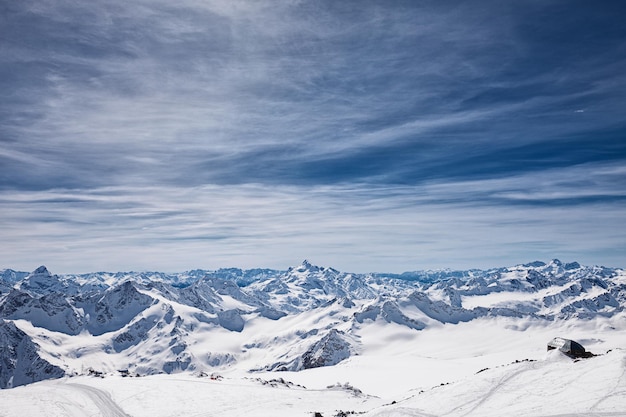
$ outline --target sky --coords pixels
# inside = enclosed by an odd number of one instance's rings
[[[626,267],[626,4],[620,0],[435,1],[159,0],[24,0],[0,2],[0,267],[31,271],[43,263],[54,273],[143,270],[178,271],[227,267],[284,269],[305,260],[349,272],[394,272],[446,268],[487,268],[555,258],[591,265]]]

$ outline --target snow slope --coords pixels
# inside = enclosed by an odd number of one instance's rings
[[[364,415],[374,417],[407,416],[479,416],[483,417],[509,415],[522,416],[626,416],[626,350],[617,350],[591,360],[574,362],[561,353],[554,351],[541,360],[521,362],[486,370],[455,382],[416,393],[392,405],[377,408]]]
[[[357,411],[371,416],[492,415],[505,411],[517,415],[621,415],[626,400],[624,375],[626,338],[626,275],[622,269],[583,266],[554,260],[491,270],[414,272],[403,277],[381,274],[352,274],[304,263],[286,271],[229,269],[175,274],[147,273],[96,273],[77,276],[57,276],[42,266],[29,275],[8,270],[1,274],[0,317],[19,341],[6,337],[2,341],[3,360],[0,375],[7,388],[63,374],[67,377],[0,391],[0,416],[27,415],[240,415],[253,411],[258,415],[341,415],[339,411]],[[546,343],[556,335],[577,340],[598,356],[577,362],[546,352]],[[28,380],[21,369],[30,369],[14,345],[30,346],[27,357],[56,371]],[[564,400],[572,394],[577,401]]]
[[[565,416],[623,416],[626,402],[626,350],[617,348],[593,358],[575,361],[556,351],[547,353],[544,349],[545,336],[552,333],[550,328],[504,329],[508,325],[486,327],[487,323],[465,323],[437,329],[426,329],[415,342],[424,348],[406,352],[397,345],[399,336],[408,336],[403,332],[383,334],[380,346],[371,348],[367,355],[352,358],[335,366],[292,372],[253,374],[231,370],[216,380],[187,373],[124,378],[118,375],[108,375],[103,378],[82,376],[45,381],[0,392],[1,414],[7,417],[29,415],[64,416],[96,415],[127,416],[236,416],[253,414],[259,416],[311,416],[315,411],[325,416],[335,416],[342,412],[354,411],[366,416]],[[605,333],[606,339],[592,341],[597,352],[601,346],[624,345],[623,330]],[[556,332],[590,333],[591,327],[560,324]],[[460,353],[455,341],[481,331],[481,338],[471,338]],[[505,336],[512,336],[513,340],[493,348]],[[591,336],[602,336],[605,331],[597,330]]]

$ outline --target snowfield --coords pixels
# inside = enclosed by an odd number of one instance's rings
[[[626,416],[626,281],[623,270],[561,263],[557,261],[483,271],[439,273],[437,279],[409,280],[343,273],[305,263],[288,271],[195,271],[181,276],[96,274],[77,277],[59,277],[40,267],[31,274],[3,272],[0,290],[0,383],[0,416],[314,416],[503,416]],[[547,343],[556,336],[576,340],[597,356],[575,360],[556,350],[546,352]]]
[[[545,352],[545,340],[554,332],[576,332],[573,325],[508,330],[497,323],[484,322],[455,325],[425,331],[409,343],[416,348],[407,352],[399,347],[408,340],[400,341],[401,332],[383,334],[380,345],[363,354],[334,366],[289,373],[280,372],[252,374],[236,369],[225,370],[217,380],[186,373],[137,377],[108,376],[102,377],[80,376],[42,382],[0,391],[0,414],[6,417],[19,416],[238,416],[245,415],[268,416],[310,416],[317,412],[325,416],[337,416],[340,411],[380,417],[395,416],[626,416],[626,350],[614,346],[625,346],[624,329],[611,331],[594,331],[588,322],[577,331],[589,334],[594,338],[588,341],[601,356],[575,361],[557,351]],[[603,349],[613,347],[607,354]]]

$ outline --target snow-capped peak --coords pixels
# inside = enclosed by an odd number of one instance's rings
[[[296,271],[301,272],[305,272],[307,271],[314,272],[318,271],[323,268],[321,268],[312,264],[307,260],[305,259],[298,267],[294,268]]]
[[[19,283],[19,288],[23,291],[29,292],[33,295],[42,295],[53,292],[65,292],[66,286],[61,281],[59,276],[51,274],[45,266],[40,266]]]
[[[417,272],[408,275],[356,274],[313,265],[307,260],[287,271],[230,269],[177,274],[147,273],[96,273],[79,276],[53,275],[44,267],[0,289],[0,319],[14,321],[49,353],[50,363],[72,372],[79,372],[85,360],[109,370],[113,365],[145,374],[233,366],[251,356],[258,359],[246,369],[306,369],[310,364],[333,365],[358,352],[361,336],[381,327],[394,326],[414,333],[436,326],[499,318],[547,321],[571,319],[610,319],[623,313],[626,303],[626,281],[623,270],[599,267],[585,267],[573,262],[566,268],[560,261],[540,262],[488,270]],[[220,339],[229,340],[224,347],[218,343]]]
[[[46,266],[42,265],[41,265],[34,271],[33,271],[32,275],[45,275],[49,276],[51,275]]]

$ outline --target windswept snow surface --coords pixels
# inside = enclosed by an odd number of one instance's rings
[[[112,377],[103,379],[84,377],[50,381],[0,392],[1,416],[45,416],[49,417],[98,415],[115,417],[130,416],[194,416],[237,417],[250,415],[259,416],[311,416],[316,411],[328,416],[336,414],[337,410],[364,411],[373,406],[382,405],[381,400],[356,394],[344,388],[330,388],[321,390],[307,389],[279,382],[271,382],[254,379],[223,379],[219,381],[187,375],[158,375],[141,378],[130,378]]]
[[[626,416],[626,275],[619,269],[563,264],[556,260],[487,271],[444,272],[422,274],[426,280],[402,280],[380,274],[358,275],[315,266],[306,262],[287,271],[255,270],[194,271],[176,276],[161,274],[103,273],[80,276],[55,276],[42,267],[31,274],[10,274],[11,280],[4,280],[0,300],[0,319],[10,331],[0,342],[4,366],[0,371],[9,389],[0,390],[0,416],[242,416],[311,416],[317,412],[326,417],[352,412],[367,416],[620,416]],[[558,352],[546,352],[546,343],[557,336],[575,340],[599,356],[575,361]],[[19,381],[31,381],[14,373],[29,366],[44,360],[60,372],[31,379],[66,377],[19,386]],[[33,349],[15,349],[14,333]]]
[[[416,393],[392,405],[380,407],[365,414],[371,417],[428,416],[480,416],[484,417],[509,415],[522,416],[626,416],[626,350],[617,350],[591,360],[575,362],[557,351],[550,352],[541,360],[521,362],[486,370],[452,383]]]
[[[341,411],[352,411],[370,417],[459,416],[624,416],[626,400],[626,350],[616,349],[597,357],[575,361],[556,351],[542,353],[531,347],[538,340],[544,341],[540,331],[525,338],[529,342],[515,349],[506,343],[504,352],[489,348],[477,356],[482,348],[496,342],[504,333],[487,329],[482,332],[484,343],[470,342],[465,353],[456,356],[449,343],[455,339],[455,329],[442,329],[424,337],[423,343],[428,347],[421,359],[415,354],[393,358],[399,349],[374,348],[370,358],[359,358],[358,362],[294,373],[280,373],[259,375],[230,372],[218,380],[186,374],[135,377],[107,376],[103,378],[82,376],[48,381],[0,391],[0,414],[6,417],[21,416],[154,416],[312,416],[315,411],[327,416],[335,416]],[[481,326],[463,324],[462,337],[480,330]],[[518,361],[499,363],[498,358],[509,355],[519,357]],[[287,383],[296,373],[302,386]],[[488,369],[475,367],[488,362],[495,363]],[[381,395],[373,396],[363,390],[365,386]],[[389,383],[395,388],[394,392],[388,389]],[[624,341],[622,335],[613,341]],[[389,363],[380,365],[380,359]]]

